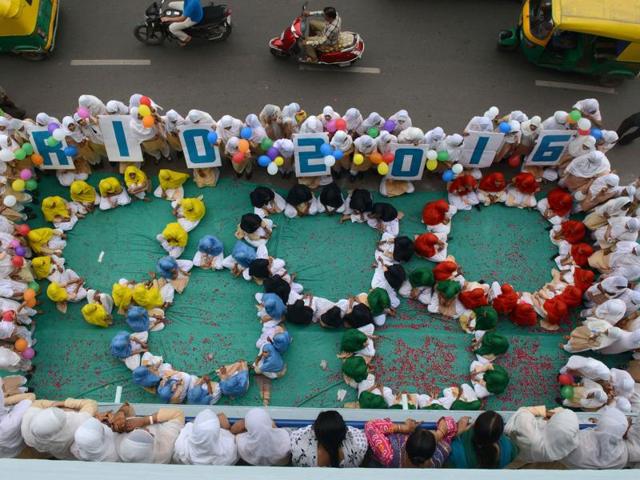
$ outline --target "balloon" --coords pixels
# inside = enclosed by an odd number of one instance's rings
[[[458,175],[463,172],[463,167],[461,164],[457,163],[453,165],[451,169],[452,170],[454,174]]]
[[[450,182],[454,177],[452,170],[447,170],[443,173],[442,178],[445,182]]]
[[[270,164],[271,160],[267,155],[260,155],[258,159],[258,165],[264,168],[265,168]]]
[[[330,120],[326,125],[326,130],[330,133],[335,133],[337,129],[335,120]]]
[[[47,129],[50,135],[52,135],[55,130],[60,129],[60,124],[59,124],[55,122],[52,122],[47,125]]]
[[[249,151],[250,146],[249,142],[245,139],[240,139],[238,142],[238,148],[240,152],[244,153]]]
[[[77,155],[78,153],[78,149],[74,146],[69,146],[65,148],[64,149],[64,153],[65,155],[73,157]]]
[[[273,145],[273,140],[272,140],[268,137],[264,137],[266,138],[263,138],[260,144],[261,149],[265,151],[269,150]]]
[[[31,170],[27,169],[23,169],[20,173],[20,178],[23,180],[28,180],[32,177],[32,173]]]
[[[31,161],[35,166],[39,166],[43,164],[44,160],[42,156],[38,154],[33,154],[31,157]]]
[[[591,122],[588,118],[582,118],[577,121],[577,125],[579,130],[590,130],[591,126]]]
[[[20,256],[13,256],[11,260],[13,266],[17,268],[21,268],[24,264],[24,258]]]
[[[143,117],[152,115],[151,114],[151,110],[148,105],[140,105],[138,109],[138,114]]]
[[[572,386],[568,385],[563,385],[565,386],[562,386],[560,391],[561,395],[562,398],[567,399],[572,399],[574,396],[574,390]]]
[[[586,136],[590,135],[590,130],[586,130],[578,129],[578,134],[581,136]]]
[[[324,157],[324,162],[325,166],[330,168],[334,166],[336,162],[336,158],[332,155],[328,155]]]
[[[237,163],[242,163],[245,157],[245,154],[241,151],[237,151],[239,152],[234,153],[232,157],[232,162]]]
[[[27,300],[31,298],[35,298],[36,294],[36,292],[32,289],[28,288],[24,291],[23,296],[24,300]]]
[[[155,120],[153,116],[149,115],[143,116],[142,123],[145,128],[151,128],[155,124]]]
[[[344,119],[340,118],[335,121],[336,123],[336,129],[344,131],[347,127],[347,123]]]
[[[54,137],[49,137],[45,140],[45,144],[50,147],[56,147],[58,144],[59,146],[60,141]]]
[[[521,155],[515,154],[510,157],[509,158],[507,162],[510,167],[515,168],[519,167],[521,159]]]
[[[28,286],[29,288],[34,290],[37,293],[41,292],[40,291],[40,287],[38,283],[34,280],[34,281],[29,282]]]
[[[561,385],[573,385],[574,381],[573,377],[571,375],[565,374],[561,374],[559,375],[558,376],[558,380]]]
[[[438,157],[438,152],[434,150],[428,150],[427,153],[426,158],[427,156],[427,160],[433,160],[437,161]]]
[[[29,157],[34,151],[33,146],[29,143],[24,143],[21,148]]]
[[[582,115],[580,111],[578,110],[572,110],[569,114],[569,119],[573,122],[578,122],[582,117]]]
[[[499,127],[499,131],[504,134],[506,134],[510,132],[511,130],[509,123],[505,122],[500,122]]]
[[[14,239],[9,242],[9,247],[14,249],[20,246],[20,242],[16,239]]]
[[[30,227],[26,224],[20,224],[15,226],[15,228],[18,234],[22,236],[26,236],[30,231]]]
[[[278,149],[272,146],[267,151],[267,157],[268,155],[270,159],[273,160],[279,155],[279,153]]]
[[[274,162],[277,167],[281,167],[284,163],[284,158],[281,156],[277,156],[274,160]]]
[[[214,145],[216,144],[218,140],[218,136],[216,132],[214,131],[212,131],[207,134],[207,140],[209,144]]]
[[[146,96],[142,96],[139,101],[140,105],[143,105],[151,108],[152,102],[150,98]]]
[[[441,162],[445,162],[449,160],[449,155],[448,151],[445,150],[437,152],[437,160]]]
[[[1,149],[0,152],[0,161],[7,162],[13,161],[15,157],[13,151],[12,151],[8,149]]]
[[[38,185],[37,181],[34,179],[30,179],[25,182],[26,187],[26,190],[31,191],[33,191],[37,189]]]
[[[375,138],[379,135],[379,131],[378,128],[374,127],[372,127],[367,130],[367,134],[373,138]]]
[[[14,346],[16,351],[19,352],[24,352],[28,347],[28,343],[25,339],[21,338],[19,338],[15,341]]]
[[[17,192],[21,192],[25,190],[26,184],[25,186],[25,181],[21,179],[17,179],[12,182],[11,186],[13,190]]]
[[[363,164],[364,160],[364,156],[360,153],[355,153],[353,157],[353,161],[354,165],[359,165]]]
[[[16,205],[17,201],[15,196],[11,195],[8,195],[4,198],[3,203],[5,206],[10,208]]]
[[[2,314],[2,320],[5,321],[13,321],[15,318],[15,312],[11,310],[7,310],[9,311],[4,311]]]
[[[395,157],[394,153],[390,152],[387,152],[382,156],[383,160],[386,164],[389,164],[393,162]]]
[[[20,245],[16,247],[15,250],[16,255],[23,257],[27,254],[27,252],[26,248]]]
[[[330,145],[325,143],[320,146],[320,152],[322,156],[324,156],[331,155],[333,150],[331,146]]]
[[[275,162],[272,162],[268,165],[267,170],[268,174],[271,175],[276,175],[278,172],[278,167]]]
[[[26,305],[30,308],[34,308],[36,306],[37,302],[35,298],[30,300],[25,300]]]
[[[252,134],[252,130],[250,127],[246,127],[246,126],[242,128],[240,132],[240,137],[247,140],[251,138]]]
[[[339,160],[343,158],[344,154],[341,150],[335,150],[332,152],[333,158],[334,156],[336,160]]]
[[[58,141],[62,141],[65,137],[65,131],[60,128],[58,128],[54,130],[52,134],[51,134],[54,139]]]
[[[378,165],[376,164],[380,164],[383,160],[382,156],[379,152],[375,151],[369,155],[369,157],[372,163]]]
[[[395,130],[396,126],[396,122],[390,119],[389,119],[384,122],[383,130],[384,130],[391,133],[392,132]]]
[[[24,160],[26,157],[26,152],[21,148],[17,148],[19,149],[14,150],[13,154],[16,160]]]
[[[90,113],[88,109],[84,107],[80,107],[77,109],[77,113],[80,118],[85,119],[89,118],[90,117]]]
[[[596,139],[596,141],[600,140],[602,137],[602,130],[598,128],[594,127],[590,129],[590,135]]]
[[[27,360],[29,360],[33,359],[35,355],[35,350],[34,352],[33,348],[30,347],[28,348],[22,352],[22,357]]]
[[[433,159],[429,159],[426,163],[426,166],[429,171],[433,171],[436,170],[438,164],[437,160]]]
[[[377,169],[378,173],[383,176],[387,175],[389,172],[389,167],[387,163],[382,162],[378,164]]]

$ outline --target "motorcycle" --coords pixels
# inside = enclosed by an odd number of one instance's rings
[[[145,21],[134,28],[134,37],[144,44],[154,46],[161,45],[166,39],[179,41],[169,30],[170,23],[161,22],[161,17],[180,16],[182,12],[167,6],[168,0],[161,0],[161,3],[153,2],[145,11]],[[231,11],[225,4],[215,5],[211,2],[203,7],[204,15],[202,21],[195,25],[184,30],[184,32],[194,38],[204,39],[208,41],[224,41],[229,37],[232,31],[231,20]]]
[[[269,42],[270,52],[277,57],[286,57],[295,56],[300,63],[310,63],[301,58],[303,54],[302,41],[309,36],[309,17],[304,15],[308,8],[306,2],[303,6],[301,15],[295,18],[291,26],[284,30],[279,37],[272,38]],[[324,52],[318,51],[318,62],[312,62],[315,64],[337,65],[341,67],[345,67],[349,66],[362,57],[365,48],[364,41],[358,33],[352,32],[344,31],[340,33],[339,46],[338,50]]]

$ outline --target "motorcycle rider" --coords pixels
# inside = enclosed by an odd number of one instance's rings
[[[170,23],[169,29],[171,33],[179,39],[180,45],[184,47],[191,41],[192,37],[185,33],[184,30],[201,22],[204,16],[204,12],[199,0],[186,0],[182,1],[176,1],[168,3],[168,7],[174,9],[181,11],[183,15],[172,17],[162,17],[161,22]]]
[[[321,11],[304,12],[304,16],[322,16],[324,20],[311,20],[309,24],[309,30],[310,36],[303,41],[307,57],[306,61],[312,63],[316,63],[318,59],[317,51],[330,51],[338,47],[341,28],[341,19],[334,7],[326,7]]]

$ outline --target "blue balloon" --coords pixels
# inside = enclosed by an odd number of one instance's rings
[[[243,139],[250,139],[252,135],[252,129],[249,127],[243,127],[240,132],[240,137]]]
[[[506,134],[510,132],[511,130],[511,129],[510,125],[506,122],[501,122],[499,125],[499,131],[502,133]]]
[[[265,168],[268,166],[271,161],[270,157],[266,155],[260,155],[258,159],[258,165]]]
[[[333,151],[330,145],[325,143],[326,144],[321,145],[320,149],[320,153],[324,156],[331,155]]]
[[[78,150],[77,147],[73,146],[67,146],[64,150],[64,154],[68,156],[73,157],[77,155],[78,154]]]
[[[339,160],[343,158],[344,154],[341,150],[334,150],[332,153],[332,154],[336,160]]]
[[[218,137],[217,133],[213,131],[208,133],[207,138],[208,142],[213,145],[217,143]]]
[[[602,137],[602,130],[598,128],[595,127],[590,129],[590,135],[596,139],[596,141],[601,139]]]
[[[443,173],[442,178],[445,182],[449,182],[453,180],[455,175],[454,174],[452,170],[447,170]]]

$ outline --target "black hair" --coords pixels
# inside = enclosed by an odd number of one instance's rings
[[[265,279],[263,285],[265,293],[274,293],[280,297],[285,304],[287,304],[291,288],[288,282],[287,282],[279,275],[275,275]]]
[[[498,468],[500,454],[498,444],[504,429],[504,422],[501,416],[493,411],[486,411],[478,416],[473,426],[473,431],[472,442],[476,455],[479,467],[484,468]]]
[[[260,279],[265,279],[271,276],[271,273],[269,267],[269,260],[260,258],[252,261],[249,266],[249,272],[250,276]]]
[[[257,208],[260,208],[267,204],[275,198],[275,194],[270,188],[262,186],[257,186],[250,194],[250,198],[252,205]]]
[[[323,447],[329,455],[331,467],[336,468],[340,466],[339,452],[347,433],[347,426],[342,417],[336,410],[321,412],[316,419],[313,425],[313,429],[318,445]]]
[[[322,188],[320,195],[320,201],[323,205],[337,209],[341,207],[344,202],[341,191],[337,184],[333,182]]]
[[[300,184],[295,184],[289,191],[286,198],[287,203],[293,206],[296,206],[309,201],[312,199],[312,194],[310,189],[306,185]]]
[[[414,243],[409,237],[405,236],[397,236],[394,241],[394,248],[393,257],[395,261],[402,262],[406,262],[410,261],[414,253]]]
[[[352,309],[352,311],[344,316],[344,322],[352,328],[360,328],[369,324],[373,323],[373,317],[371,311],[367,305],[361,304],[356,304]]]
[[[335,328],[339,327],[343,324],[342,313],[339,307],[335,306],[321,315],[320,320],[322,324],[328,327]]]
[[[413,465],[418,466],[422,465],[433,456],[436,448],[436,440],[435,436],[431,431],[418,427],[414,432],[409,435],[405,444],[405,450],[409,459]]]
[[[351,194],[350,204],[350,208],[358,213],[364,213],[372,210],[373,203],[372,194],[368,191],[363,189],[355,189]]]
[[[248,213],[241,216],[240,226],[242,230],[248,233],[253,233],[260,228],[262,223],[262,219],[259,215],[252,213]]]
[[[335,19],[337,16],[337,12],[335,8],[333,7],[325,7],[323,10],[324,15],[328,17],[328,18]]]
[[[375,202],[372,207],[372,215],[377,218],[385,222],[393,221],[397,218],[398,212],[396,208],[392,205],[386,202]]]
[[[384,274],[385,278],[391,287],[395,290],[399,290],[402,285],[406,279],[406,273],[401,264],[395,264],[388,267]]]
[[[303,300],[299,299],[294,303],[287,306],[287,310],[285,315],[286,321],[292,323],[300,325],[308,325],[312,322],[313,318],[313,309],[305,305]]]

